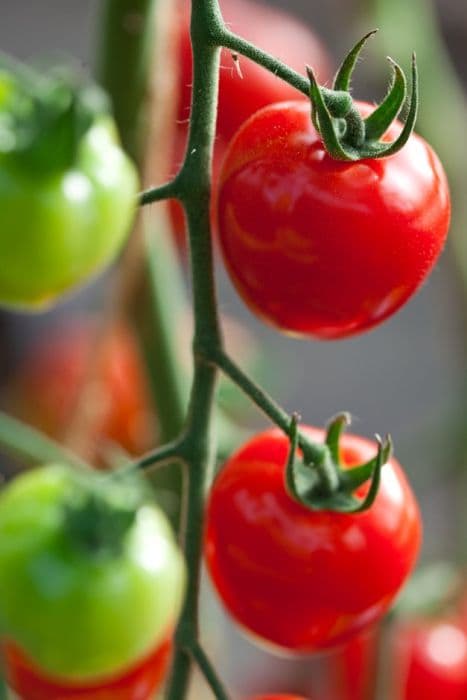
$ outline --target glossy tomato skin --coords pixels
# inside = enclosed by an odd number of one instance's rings
[[[116,323],[103,330],[92,317],[81,316],[50,329],[31,346],[9,387],[9,408],[17,416],[58,440],[66,439],[72,428],[73,415],[76,410],[83,411],[89,424],[89,449],[92,458],[101,441],[114,442],[132,454],[140,453],[150,448],[153,441],[152,425],[156,422],[151,409],[143,365],[136,339],[127,325],[122,322]]]
[[[11,643],[4,644],[3,652],[6,678],[9,686],[22,700],[148,700],[160,686],[163,680],[169,664],[172,642],[168,639],[162,642],[153,652],[135,665],[116,676],[111,677],[98,683],[78,684],[66,684],[47,676],[15,645]]]
[[[244,124],[231,142],[221,170],[217,203],[217,228],[225,262],[232,280],[243,299],[255,314],[286,333],[323,339],[344,338],[371,328],[395,312],[420,286],[432,268],[443,246],[450,221],[450,199],[446,177],[437,156],[424,140],[414,134],[400,152],[388,158],[350,163],[336,161],[326,154],[322,142],[311,123],[309,103],[290,102],[270,106],[258,112]],[[394,125],[386,137],[393,139],[399,127]],[[369,105],[359,104],[362,114],[368,113]]]
[[[126,238],[135,214],[138,179],[135,167],[119,145],[115,126],[110,118],[100,118],[84,134],[78,146],[75,160],[69,167],[50,171],[46,162],[42,169],[30,168],[13,154],[0,154],[0,304],[29,310],[50,305],[60,295],[83,283],[99,272],[115,258]]]
[[[306,700],[302,696],[292,695],[280,693],[281,694],[271,694],[259,696],[255,696],[254,698],[251,698],[251,700]]]
[[[414,620],[397,626],[394,631],[393,646],[394,651],[392,680],[394,684],[391,697],[397,700],[464,700],[467,696],[467,636],[465,630],[455,619],[435,618],[423,620]]]
[[[380,490],[372,507],[364,513],[348,515],[324,511],[311,511],[291,499],[284,487],[284,472],[288,451],[288,439],[275,428],[255,436],[228,460],[214,482],[207,509],[205,541],[205,556],[210,576],[224,605],[235,620],[260,641],[274,646],[278,651],[296,653],[320,651],[341,644],[385,613],[413,567],[420,546],[421,526],[419,510],[411,489],[398,463],[393,458],[383,468]],[[343,464],[365,463],[375,455],[376,445],[364,439],[346,433],[341,442]],[[324,436],[322,430],[305,428],[312,439],[322,443]]]
[[[109,519],[108,510],[116,500],[127,503],[132,491],[130,482],[117,483],[105,475],[77,473],[62,465],[48,465],[17,476],[0,494],[0,634],[4,639],[13,641],[47,675],[68,684],[98,683],[137,664],[163,642],[174,628],[182,600],[184,585],[184,563],[166,518],[154,504],[144,502],[137,508],[134,519],[117,544],[96,549],[92,545],[102,532],[107,538],[115,531],[116,521]],[[84,522],[70,532],[66,525],[66,517],[72,504],[94,504],[88,484],[99,481],[108,501],[98,500],[98,520],[90,510]],[[86,538],[83,544],[77,534],[82,532]],[[101,502],[108,509],[101,511]]]
[[[274,56],[285,61],[291,68],[303,74],[306,64],[312,65],[321,82],[325,82],[331,75],[329,56],[318,38],[302,21],[265,3],[248,0],[229,0],[222,3],[222,14],[230,29]],[[274,102],[298,98],[299,94],[294,88],[248,59],[239,56],[239,71],[234,63],[230,52],[224,49],[221,54],[217,131],[221,138],[230,139],[243,122],[261,107]],[[181,93],[178,118],[182,123],[189,118],[192,77],[192,58],[189,31],[189,3],[183,2],[183,15],[180,20],[181,31],[179,47]]]

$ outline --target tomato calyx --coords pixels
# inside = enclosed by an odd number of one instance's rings
[[[98,557],[107,556],[118,556],[123,548],[125,535],[134,523],[138,508],[142,503],[141,489],[126,477],[124,483],[117,473],[104,477],[85,474],[80,474],[75,481],[76,485],[63,507],[64,527],[65,536],[74,546],[89,555]]]
[[[299,441],[298,424],[298,415],[293,415],[289,433],[290,447],[285,473],[286,487],[291,497],[311,510],[328,510],[345,513],[353,513],[362,512],[370,508],[374,501],[378,492],[382,467],[389,459],[392,453],[392,442],[389,435],[382,439],[377,435],[378,450],[374,458],[363,464],[347,469],[341,467],[339,448],[340,437],[343,431],[350,423],[350,416],[346,413],[341,413],[332,419],[328,426],[322,458],[319,462],[315,459],[310,459],[307,453],[306,445],[302,447],[303,457],[296,456]],[[370,480],[370,486],[364,498],[356,498],[354,491]]]
[[[82,83],[81,78],[68,68],[53,68],[45,72],[34,69],[4,55],[0,57],[0,155],[14,156],[15,162],[24,162],[24,166],[47,172],[65,169],[74,163],[79,145],[84,135],[99,117],[109,113],[108,101],[103,92],[95,85]]]
[[[393,70],[393,76],[389,91],[382,103],[366,118],[362,117],[350,94],[350,82],[358,58],[367,41],[378,30],[373,30],[364,36],[347,55],[338,70],[331,90],[319,85],[311,67],[307,66],[307,72],[310,83],[310,97],[312,104],[312,121],[322,139],[327,152],[332,158],[344,161],[354,161],[387,157],[401,150],[413,132],[418,112],[418,75],[415,52],[412,56],[412,82],[407,117],[399,135],[393,142],[385,142],[380,140],[399,114],[408,96],[406,77],[401,67],[388,56],[388,60]]]

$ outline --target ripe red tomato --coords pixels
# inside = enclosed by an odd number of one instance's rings
[[[246,122],[231,142],[221,171],[217,207],[217,229],[225,261],[233,282],[246,303],[257,315],[287,333],[324,339],[343,338],[373,327],[395,312],[420,286],[432,268],[443,246],[450,220],[450,199],[446,177],[437,156],[422,138],[413,134],[402,150],[386,159],[349,162],[337,161],[328,156],[311,120],[309,103],[290,102],[270,106],[258,112]],[[388,130],[387,139],[394,139],[400,126],[396,124]],[[370,107],[360,103],[362,114],[368,113]]]
[[[288,439],[280,430],[272,429],[255,436],[229,459],[215,480],[208,503],[205,539],[205,557],[213,583],[229,613],[246,629],[260,640],[288,652],[313,652],[340,644],[384,614],[413,567],[420,546],[421,524],[417,503],[401,468],[395,459],[391,459],[382,470],[380,490],[372,506],[361,514],[343,514],[327,511],[312,511],[292,499],[286,491],[284,473],[289,447]],[[346,433],[341,439],[342,461],[347,466],[364,463],[375,457],[375,443]],[[317,443],[324,440],[324,431],[311,428],[303,428]],[[368,488],[366,483],[356,494],[363,496]]]
[[[394,658],[395,664],[391,675],[394,685],[392,697],[396,700],[455,700],[464,700],[467,696],[467,633],[455,620],[437,618],[430,620],[418,620],[406,623],[395,629],[394,650]]]
[[[171,649],[171,640],[167,640],[142,661],[118,676],[96,684],[74,685],[66,685],[45,675],[16,645],[9,643],[4,645],[5,674],[10,688],[23,700],[147,700],[159,688],[167,670]]]
[[[11,387],[13,412],[56,439],[64,438],[88,373],[92,376],[91,384],[82,397],[92,413],[90,423],[92,430],[91,443],[97,443],[101,439],[118,443],[131,453],[136,454],[150,447],[152,434],[151,424],[154,419],[151,415],[147,384],[135,339],[128,327],[123,324],[118,324],[112,328],[99,348],[98,357],[94,357],[96,336],[99,332],[93,320],[81,318],[49,332],[32,349]]]
[[[330,63],[327,53],[314,33],[299,20],[288,14],[268,5],[247,0],[227,0],[222,3],[223,16],[230,29],[266,51],[283,60],[292,68],[303,73],[306,64],[313,66],[319,79],[325,81],[331,76]],[[223,50],[221,56],[218,115],[218,134],[228,140],[246,119],[263,106],[278,101],[297,98],[299,94],[294,88],[246,58],[239,57],[237,68],[229,51]],[[181,92],[178,117],[181,122],[189,118],[192,76],[192,59],[189,29],[189,3],[185,2],[183,14],[180,20],[181,31],[180,40],[180,74]]]
[[[270,695],[266,695],[258,696],[250,700],[305,700],[303,697],[295,695],[281,694],[274,694]]]

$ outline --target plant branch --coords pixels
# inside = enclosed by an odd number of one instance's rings
[[[158,466],[162,466],[173,461],[185,461],[185,457],[183,447],[183,441],[179,439],[159,447],[149,452],[130,464],[128,468],[141,469],[149,469]]]
[[[48,437],[40,431],[0,411],[0,449],[12,455],[32,463],[65,462],[79,468],[89,468],[89,465],[72,452]]]
[[[222,349],[212,355],[212,360],[226,376],[243,390],[244,392],[261,411],[288,436],[292,435],[294,422],[294,418],[287,413],[272,397],[240,368],[234,362]],[[298,444],[305,454],[308,461],[320,466],[325,461],[328,450],[326,446],[314,443],[301,433],[298,434]]]
[[[210,221],[210,206],[212,159],[214,143],[219,71],[219,49],[210,41],[210,27],[221,18],[216,0],[198,0],[192,4],[191,35],[194,67],[192,108],[188,144],[183,165],[178,175],[179,196],[184,206],[188,223],[195,326],[193,348],[219,348],[222,344],[216,301]],[[186,651],[198,643],[198,613],[204,513],[204,497],[214,463],[215,449],[212,421],[216,390],[217,368],[194,352],[194,375],[185,432],[185,447],[189,467],[184,518],[183,545],[189,573],[186,596],[176,635],[177,646],[167,693],[168,700],[180,700],[186,697],[191,669],[191,660]],[[225,696],[217,695],[218,700],[224,700]]]
[[[303,94],[309,97],[310,87],[309,80],[304,76],[293,70],[278,59],[265,52],[236,34],[231,32],[223,24],[214,34],[214,38],[218,44],[255,62],[286,82]]]
[[[141,162],[147,133],[146,122],[148,114],[146,106],[149,91],[148,68],[152,63],[151,59],[153,52],[153,26],[157,0],[106,0],[103,6],[101,22],[102,34],[99,44],[99,52],[97,73],[100,77],[101,82],[112,98],[115,116],[124,147],[137,162]]]
[[[171,198],[178,198],[177,180],[175,179],[156,187],[149,188],[141,193],[139,197],[139,202],[140,206],[144,206],[156,202]]]
[[[202,646],[196,641],[191,648],[191,653],[198,666],[202,672],[205,678],[212,690],[218,700],[229,700],[227,693],[223,685],[219,680],[210,660],[206,654]]]

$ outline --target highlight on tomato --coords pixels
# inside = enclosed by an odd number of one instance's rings
[[[102,329],[94,317],[82,314],[71,320],[60,321],[45,332],[31,345],[9,384],[8,409],[21,419],[31,424],[55,439],[66,440],[72,430],[73,415],[77,410],[83,417],[87,430],[87,451],[94,458],[105,443],[115,443],[131,454],[138,454],[150,448],[153,443],[155,420],[147,387],[148,383],[136,339],[129,326],[122,320]]]
[[[55,463],[23,473],[7,485],[0,494],[0,633],[6,654],[8,682],[15,692],[24,692],[23,685],[37,687],[37,698],[26,693],[27,700],[44,700],[43,689],[52,686],[62,687],[79,690],[77,697],[92,698],[91,689],[111,683],[116,689],[128,688],[131,694],[124,697],[144,700],[134,688],[140,682],[154,686],[160,681],[168,652],[168,644],[176,624],[183,596],[185,576],[184,563],[166,518],[155,505],[146,484],[127,472],[101,473],[90,470],[77,470]],[[59,694],[47,700],[63,700]],[[147,665],[156,659],[156,669]]]
[[[396,625],[392,634],[393,651],[391,680],[391,697],[400,700],[462,700],[467,696],[467,632],[457,619],[447,616],[436,616],[432,618],[406,620]]]
[[[293,499],[286,487],[286,464],[289,458],[289,438],[276,428],[256,435],[228,459],[216,478],[210,493],[206,512],[205,557],[210,577],[223,604],[233,619],[259,642],[286,653],[316,652],[338,646],[384,615],[411,572],[420,547],[421,523],[417,502],[401,467],[393,457],[381,469],[379,489],[371,506],[363,512],[337,512],[309,508]],[[367,464],[375,457],[375,443],[357,436],[344,434],[339,448],[342,467],[349,475],[353,466]],[[324,444],[324,431],[304,426],[301,432],[316,444]],[[371,487],[366,481],[356,491],[363,498]]]
[[[393,63],[394,83],[385,101],[375,109],[366,103],[352,102],[348,89],[352,69],[366,36],[345,60],[330,91],[318,86],[313,71],[309,71],[312,114],[306,101],[292,101],[266,106],[246,121],[231,141],[220,173],[216,207],[218,235],[226,267],[240,296],[257,316],[287,334],[322,339],[342,339],[373,328],[393,314],[417,291],[432,269],[444,245],[450,221],[450,196],[444,169],[428,142],[412,132],[418,108],[417,74],[414,62],[408,117],[404,125],[394,120],[406,96],[405,78],[399,66]]]
[[[58,69],[46,72],[8,62],[8,69],[0,63],[0,305],[31,311],[48,306],[64,293],[87,282],[115,259],[128,234],[136,211],[138,184],[136,169],[119,144],[115,123],[110,115],[106,99],[95,86],[80,86],[75,76]]]

